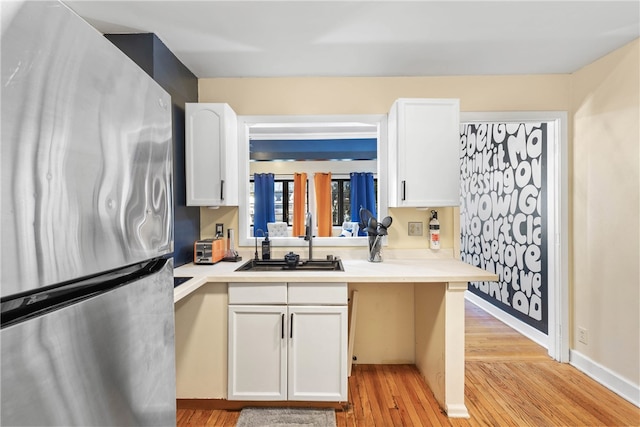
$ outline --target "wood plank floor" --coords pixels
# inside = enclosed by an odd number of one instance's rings
[[[547,356],[546,350],[487,314],[467,301],[466,306],[466,402],[471,419],[449,419],[442,411],[414,365],[355,365],[349,381],[349,410],[336,412],[337,427],[455,426],[640,426],[640,409],[626,401],[569,365],[555,362]],[[240,411],[202,410],[179,409],[177,415],[177,426],[235,426]]]

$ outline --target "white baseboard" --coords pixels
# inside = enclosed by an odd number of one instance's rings
[[[465,294],[465,298],[469,301],[494,317],[528,338],[545,348],[548,349],[548,336],[527,324],[517,319],[476,295],[466,290]]]
[[[581,353],[572,349],[570,352],[570,359],[569,363],[585,374],[636,406],[640,408],[640,386],[632,383],[609,369],[592,360]]]
[[[470,418],[470,415],[465,405],[463,404],[454,404],[452,405],[446,405],[446,409],[447,415],[450,418]]]

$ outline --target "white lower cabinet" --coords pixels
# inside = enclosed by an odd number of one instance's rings
[[[327,289],[317,292],[324,284],[282,284],[282,286],[293,288],[295,305],[277,304],[271,303],[281,298],[282,290],[273,290],[278,296],[265,295],[264,289],[258,288],[254,294],[249,287],[262,284],[229,284],[228,400],[347,401],[347,324],[348,320],[346,284],[327,283]],[[265,297],[269,304],[260,305],[259,300]],[[247,296],[260,295],[258,299]],[[272,288],[274,284],[266,284]]]
[[[228,343],[229,347],[228,370],[228,400],[287,400],[287,355],[286,326],[287,306],[229,306],[229,334]]]
[[[347,401],[347,306],[289,306],[290,334],[288,349],[288,399],[306,401]]]

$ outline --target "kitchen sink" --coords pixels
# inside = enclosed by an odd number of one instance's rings
[[[344,271],[343,265],[340,259],[316,260],[317,259],[307,260],[300,260],[296,262],[288,262],[285,260],[261,260],[251,259],[235,270],[236,271]]]

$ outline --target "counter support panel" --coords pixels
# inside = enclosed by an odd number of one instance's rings
[[[446,412],[449,417],[456,418],[468,418],[469,414],[464,402],[464,344],[465,325],[464,302],[464,292],[467,288],[467,282],[451,282],[438,285],[422,286],[416,283],[415,290],[415,309],[416,365],[432,390],[437,401]]]

